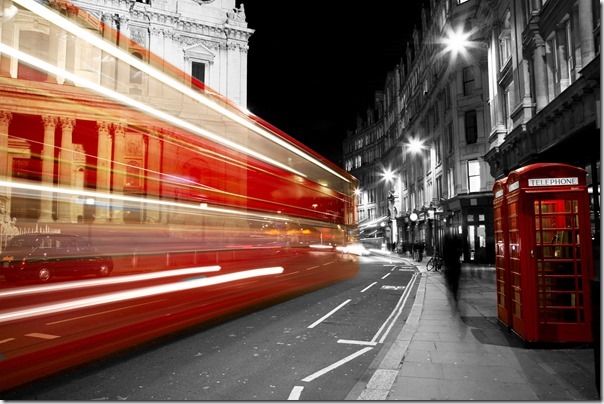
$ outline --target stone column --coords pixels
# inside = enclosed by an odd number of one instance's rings
[[[109,129],[109,123],[105,122],[97,122],[98,136],[98,146],[96,172],[96,191],[102,193],[109,193],[111,185],[111,161],[112,141]],[[112,201],[106,197],[101,200],[96,202],[95,217],[95,222],[103,223],[107,221],[109,217],[109,207]]]
[[[145,198],[152,200],[160,200],[160,176],[162,152],[161,141],[162,143],[159,133],[153,133],[148,138],[147,156],[146,173],[145,177],[147,194]],[[154,204],[147,204],[146,211],[146,217],[148,222],[155,223],[159,223],[160,221],[161,206]]]
[[[536,112],[537,112],[544,108],[548,103],[547,80],[545,58],[545,42],[537,32],[533,34],[534,47],[532,56],[533,62],[533,77],[535,85],[535,90]]]
[[[124,124],[114,124],[114,149],[113,153],[114,157],[113,162],[112,175],[113,181],[112,194],[119,195],[123,194],[124,185],[126,172],[126,168],[124,163],[125,139]],[[123,201],[114,199],[111,204],[112,206],[112,222],[117,223],[123,223]]]
[[[9,128],[9,124],[12,118],[12,113],[5,111],[0,111],[0,180],[7,180],[10,172],[8,165],[9,158],[8,153],[8,144]]]
[[[12,113],[5,111],[0,111],[0,180],[5,181],[10,181],[11,170],[8,166],[9,162],[8,150],[8,146],[9,124],[12,118]],[[0,187],[0,220],[3,220],[3,214],[10,215],[10,193],[11,191],[9,187]]]
[[[73,189],[73,161],[74,157],[72,137],[75,124],[75,119],[66,117],[59,117],[62,129],[61,138],[61,150],[59,154],[59,183],[60,188]],[[78,197],[64,194],[59,194],[58,213],[58,221],[63,222],[71,223],[76,221],[72,214],[72,201]]]
[[[590,0],[578,0],[578,7],[579,15],[578,20],[580,21],[579,26],[579,31],[581,43],[581,66],[584,67],[594,58],[594,39],[593,26],[592,3]]]
[[[55,132],[59,117],[46,115],[42,117],[44,128],[44,133],[42,153],[42,170],[41,183],[45,186],[53,186],[54,184],[55,141]],[[52,222],[52,207],[54,196],[52,192],[43,191],[41,195],[40,214],[38,222]]]

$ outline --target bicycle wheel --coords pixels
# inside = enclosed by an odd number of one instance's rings
[[[426,266],[426,270],[429,272],[433,271],[435,268],[435,263],[433,258],[432,258],[427,262]]]

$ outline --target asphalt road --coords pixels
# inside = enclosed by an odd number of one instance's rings
[[[362,382],[374,360],[383,352],[400,329],[413,302],[416,284],[413,267],[407,267],[403,261],[373,255],[361,258],[361,268],[357,277],[221,323],[180,333],[76,369],[70,370],[4,394],[2,399],[77,400],[281,400],[293,399],[310,400],[343,400],[356,384]]]

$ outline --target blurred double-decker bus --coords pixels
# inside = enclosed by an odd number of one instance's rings
[[[359,269],[353,246],[356,241],[355,178],[286,134],[153,55],[137,44],[66,1],[3,0],[0,27],[0,370],[0,390],[5,390],[64,369],[184,328],[262,306],[354,276]]]

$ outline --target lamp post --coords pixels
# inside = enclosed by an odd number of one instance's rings
[[[384,169],[382,173],[382,177],[386,184],[386,196],[388,215],[388,226],[385,230],[387,236],[386,238],[387,248],[389,251],[396,241],[395,238],[396,225],[395,222],[396,221],[395,214],[395,207],[394,207],[396,195],[395,190],[391,188],[390,184],[394,183],[396,176],[395,171],[389,167]]]

